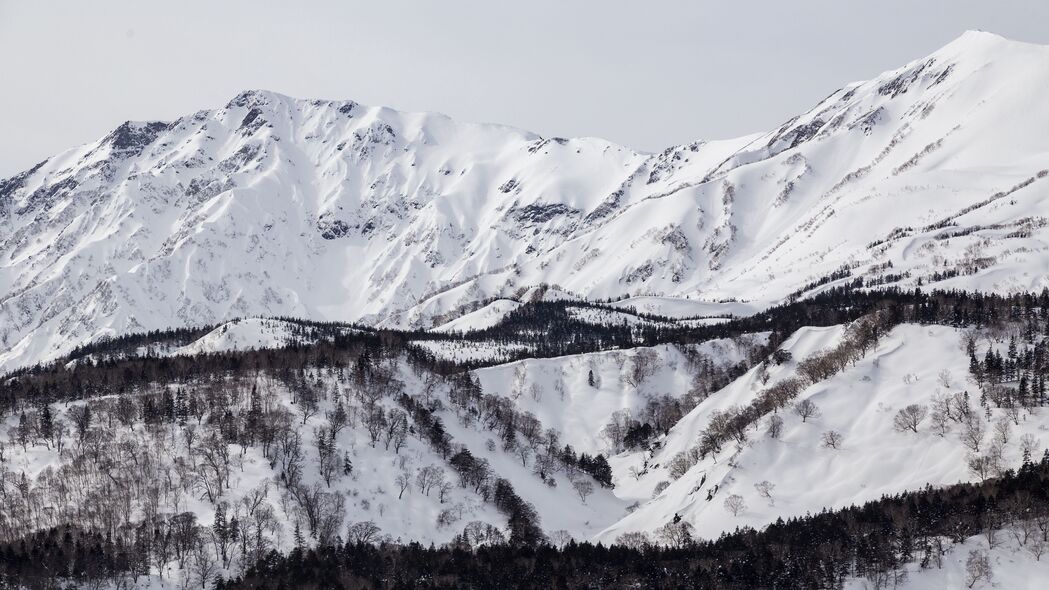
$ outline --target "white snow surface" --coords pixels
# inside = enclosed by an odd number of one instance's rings
[[[765,436],[765,420],[742,449],[728,443],[720,454],[700,461],[678,480],[670,481],[668,465],[673,456],[696,444],[713,411],[749,403],[762,388],[756,368],[702,402],[670,431],[661,448],[648,457],[650,466],[646,474],[636,479],[629,474],[630,467],[641,467],[647,455],[643,452],[622,454],[611,459],[617,496],[642,502],[638,509],[596,537],[608,543],[627,531],[654,531],[677,515],[694,526],[696,536],[710,539],[744,526],[760,529],[777,519],[873,501],[885,494],[975,480],[967,465],[968,450],[959,439],[961,426],[956,423],[944,437],[934,433],[927,418],[916,433],[894,431],[894,413],[910,404],[930,404],[934,394],[968,391],[979,414],[979,390],[968,380],[968,360],[959,330],[941,326],[902,325],[894,329],[873,352],[836,376],[805,388],[797,398],[815,401],[823,414],[806,422],[788,409],[779,412],[785,424],[779,441]],[[791,352],[794,360],[770,369],[770,385],[793,374],[798,361],[819,350],[834,346],[843,333],[842,327],[800,329],[781,347]],[[1028,432],[1040,440],[1039,455],[1049,440],[1049,414],[1042,409],[1025,412],[1004,451],[1009,466],[1018,467],[1022,461],[1018,439]],[[747,508],[735,517],[724,506],[725,497],[736,493],[744,498]],[[822,447],[822,434],[831,429],[843,434],[844,442],[839,450]],[[754,484],[767,480],[775,485],[772,505],[757,493]],[[951,374],[951,388],[939,384],[939,374],[945,370]],[[653,499],[653,490],[661,480],[671,484]],[[1002,418],[1004,410],[993,408],[991,422]]]
[[[1049,569],[1045,554],[1037,559],[1033,552],[1033,540],[1026,545],[1016,539],[1011,527],[998,532],[996,547],[990,549],[984,536],[974,536],[957,545],[949,545],[941,567],[920,568],[917,563],[910,563],[905,567],[906,579],[894,587],[899,590],[938,590],[971,588],[978,590],[997,588],[1013,590],[1040,590],[1046,587],[1046,574]],[[981,579],[970,585],[972,581],[967,575],[966,562],[971,552],[981,552],[987,554],[991,568],[991,580]],[[843,590],[874,590],[877,586],[869,580],[858,578],[846,579]]]
[[[597,138],[548,138],[502,126],[459,123],[436,113],[406,113],[344,101],[301,100],[266,91],[245,91],[220,108],[200,111],[169,123],[126,123],[101,140],[67,151],[0,183],[0,369],[46,361],[104,335],[225,322],[236,317],[283,316],[429,328],[440,318],[472,304],[546,285],[586,298],[662,297],[669,303],[648,308],[679,315],[679,300],[739,302],[759,309],[842,267],[867,280],[1008,292],[1049,286],[1046,226],[1049,208],[1049,49],[971,31],[931,55],[865,82],[851,83],[771,132],[731,140],[699,141],[647,155]]]
[[[577,452],[609,454],[609,442],[600,432],[617,410],[626,410],[637,416],[650,398],[665,394],[679,398],[689,391],[692,377],[681,349],[674,345],[661,345],[656,347],[583,354],[546,359],[528,359],[475,371],[484,391],[513,399],[518,409],[534,414],[546,428],[555,428]],[[743,360],[742,352],[730,339],[716,339],[695,346],[696,351],[711,359],[719,366],[733,365]],[[635,387],[625,379],[637,354],[654,353],[654,371]],[[764,342],[769,334],[765,333],[750,337],[756,342]],[[588,383],[590,371],[595,375],[595,386]]]
[[[295,324],[277,319],[259,318],[245,318],[224,323],[192,343],[172,350],[167,354],[191,356],[203,353],[254,350],[283,347],[297,343],[307,343],[313,341],[296,335],[301,328]]]
[[[475,311],[466,314],[433,329],[437,332],[467,332],[489,328],[499,324],[508,313],[520,307],[521,303],[508,299],[499,299]]]

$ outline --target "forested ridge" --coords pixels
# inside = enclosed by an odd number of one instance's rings
[[[1036,463],[1026,463],[1017,471],[976,484],[962,484],[901,494],[850,508],[776,522],[762,531],[739,530],[712,541],[689,540],[674,548],[648,546],[641,549],[571,542],[560,548],[547,545],[523,548],[508,546],[485,547],[472,552],[454,547],[344,545],[294,551],[288,555],[271,554],[237,579],[216,584],[221,589],[350,588],[628,588],[817,589],[840,588],[848,576],[866,576],[880,588],[891,587],[904,580],[903,565],[916,560],[924,567],[937,567],[953,544],[975,535],[997,536],[1002,527],[1022,522],[1029,536],[1049,541],[1049,454]]]
[[[762,531],[740,530],[711,541],[692,540],[672,548],[653,546],[634,548],[571,542],[560,548],[545,543],[532,546],[494,545],[471,550],[467,547],[345,543],[313,548],[295,548],[287,556],[271,551],[237,579],[215,581],[217,589],[444,588],[711,588],[741,589],[840,588],[847,576],[867,576],[883,588],[903,580],[903,565],[916,560],[923,567],[936,567],[953,544],[973,535],[999,536],[1003,526],[1022,523],[1031,539],[1049,540],[1049,456],[1001,477],[980,482],[905,493],[859,506],[776,522]],[[47,589],[59,580],[92,583],[135,570],[150,540],[146,530],[140,544],[124,545],[69,525],[35,533],[20,541],[0,544],[0,580],[7,585]]]
[[[951,542],[1025,522],[1049,542],[1048,461],[1030,462],[1014,474],[991,448],[972,467],[985,483],[909,493],[854,508],[777,522],[761,533],[745,529],[713,541],[697,539],[689,528],[669,526],[659,548],[643,536],[631,537],[629,546],[604,547],[553,538],[508,479],[455,438],[441,416],[491,435],[488,445],[518,459],[541,482],[555,489],[555,473],[565,473],[583,504],[596,487],[613,487],[607,457],[577,452],[509,399],[483,392],[472,370],[497,361],[441,359],[420,342],[520,345],[522,359],[670,344],[680,346],[701,383],[682,399],[660,402],[623,424],[613,450],[650,448],[697,402],[684,398],[711,394],[757,365],[783,362],[782,342],[800,327],[848,324],[840,345],[799,362],[797,380],[783,380],[762,391],[750,406],[719,414],[680,461],[680,472],[735,442],[743,444],[763,418],[788,405],[804,383],[816,383],[857,361],[897,324],[906,323],[975,327],[1010,341],[1006,354],[969,343],[970,374],[980,389],[979,405],[1013,411],[1046,405],[1044,376],[1049,370],[1049,292],[1000,296],[964,292],[834,289],[754,315],[696,327],[652,317],[632,325],[587,323],[571,312],[580,302],[537,302],[520,307],[497,326],[465,335],[394,331],[290,320],[298,337],[281,348],[173,356],[155,353],[159,348],[186,344],[209,330],[198,328],[125,336],[84,347],[69,358],[0,376],[0,418],[17,418],[8,450],[40,448],[60,455],[65,463],[34,482],[6,467],[0,444],[0,556],[9,585],[46,588],[63,581],[137,580],[174,562],[206,587],[222,572],[244,571],[241,579],[218,583],[218,587],[412,588],[567,587],[837,588],[847,576],[863,576],[886,588],[910,560],[933,565]],[[395,477],[402,496],[411,487],[439,499],[438,527],[462,527],[463,506],[445,498],[468,497],[495,508],[507,521],[506,533],[480,521],[470,522],[449,546],[400,545],[364,519],[345,529],[346,501],[332,484],[355,475],[350,455],[336,441],[346,430],[359,430],[370,447],[382,446],[401,461]],[[234,504],[226,502],[231,478],[249,450],[274,469],[276,491],[265,483]],[[717,338],[732,339],[760,333],[769,337],[750,341],[741,362],[717,367],[688,347]],[[944,400],[944,419],[983,433],[983,424],[966,396]],[[431,465],[411,466],[400,455],[410,437],[438,459]],[[187,497],[205,502],[217,512],[210,527],[184,508]],[[316,454],[318,480],[310,484],[305,457]],[[288,521],[266,507],[279,499]],[[114,438],[117,428],[125,428],[139,439]],[[68,404],[62,418],[52,411],[55,403]],[[398,370],[414,375],[410,384],[401,381]],[[643,370],[637,354],[631,371]]]
[[[375,330],[335,323],[296,321],[317,341],[292,343],[284,348],[210,353],[194,357],[132,356],[130,351],[157,342],[187,342],[211,327],[145,333],[113,338],[83,347],[68,358],[15,371],[0,377],[0,413],[7,411],[24,390],[51,400],[84,397],[100,387],[124,387],[156,381],[191,380],[195,375],[314,365],[331,366],[357,356],[362,351],[406,351],[436,372],[455,373],[491,364],[485,360],[458,362],[437,358],[411,344],[419,341],[506,343],[529,345],[527,349],[516,354],[516,358],[541,358],[605,350],[673,343],[687,344],[763,331],[772,331],[771,348],[802,326],[826,326],[846,323],[878,310],[884,310],[889,325],[907,322],[977,327],[1019,321],[1041,333],[1049,329],[1049,290],[1007,296],[956,291],[886,290],[870,291],[837,286],[801,301],[780,305],[754,315],[707,326],[675,326],[666,324],[610,325],[587,323],[566,312],[571,308],[591,305],[564,301],[530,303],[512,312],[497,326],[460,335],[418,331]]]

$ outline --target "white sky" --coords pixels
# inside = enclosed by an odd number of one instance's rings
[[[799,0],[702,1],[538,0],[510,3],[497,0],[455,1],[272,1],[0,0],[0,177],[11,175],[58,151],[99,138],[124,120],[171,119],[201,109],[221,106],[243,88],[264,88],[303,98],[348,99],[405,110],[438,110],[461,120],[498,122],[518,126],[549,136],[596,135],[648,152],[696,139],[719,139],[767,129],[812,105],[842,84],[871,76],[932,52],[967,29],[989,30],[1015,39],[1049,44],[1049,2],[1042,0]]]

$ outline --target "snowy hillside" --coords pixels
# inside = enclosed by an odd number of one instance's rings
[[[513,400],[519,410],[531,413],[546,427],[560,431],[563,440],[578,451],[593,454],[614,452],[618,450],[606,431],[606,425],[616,420],[616,414],[643,415],[650,405],[668,397],[676,401],[695,395],[697,375],[705,362],[722,369],[747,362],[756,345],[764,344],[768,334],[758,334],[736,342],[726,339],[713,340],[694,347],[664,346],[578,355],[548,359],[531,359],[478,370],[476,374],[482,387],[488,393]]]
[[[917,563],[908,564],[895,587],[901,590],[922,590],[960,588],[1006,588],[1020,590],[1037,590],[1044,587],[1046,565],[1043,561],[1047,549],[1045,540],[1036,537],[1021,541],[1025,533],[1016,529],[1008,529],[997,533],[994,547],[989,547],[985,536],[970,537],[962,544],[950,548],[942,558],[939,564],[931,568],[921,569]],[[854,579],[846,582],[843,590],[874,590],[877,586],[869,579]]]
[[[696,534],[708,539],[741,526],[761,528],[774,520],[861,503],[903,491],[982,479],[970,471],[968,457],[973,450],[966,442],[964,425],[954,420],[938,429],[927,415],[943,400],[967,392],[980,413],[978,388],[968,380],[969,361],[961,331],[950,328],[906,325],[898,327],[864,358],[835,376],[802,389],[795,400],[811,400],[819,412],[805,420],[788,408],[762,419],[740,444],[734,443],[676,475],[674,457],[695,445],[717,412],[748,406],[760,390],[797,375],[797,359],[768,369],[769,385],[761,385],[762,367],[758,367],[699,405],[673,428],[657,452],[620,455],[612,461],[618,494],[642,502],[638,510],[598,537],[608,542],[627,531],[653,532],[676,515],[693,525]],[[1028,434],[1037,446],[1028,452],[1039,456],[1049,440],[1049,415],[1039,411],[1021,412],[1013,423],[1003,408],[987,409],[985,436],[989,441],[992,426],[1004,422],[1008,432],[1001,459],[1013,469],[1022,462],[1021,441]],[[840,328],[802,329],[781,347],[799,360],[839,344],[843,333]],[[895,414],[914,403],[927,410],[915,433],[895,430]],[[736,515],[726,508],[725,499],[733,495],[741,496],[745,507]],[[773,437],[766,432],[773,415],[782,420],[781,432]],[[837,432],[841,440],[832,448],[826,444],[826,432]],[[767,497],[757,487],[763,481],[774,486]],[[644,473],[632,477],[632,467]]]
[[[241,574],[269,552],[323,550],[347,539],[396,551],[414,541],[449,551],[547,546],[570,552],[596,541],[629,552],[714,551],[703,542],[744,527],[740,535],[805,533],[800,519],[908,493],[932,494],[962,481],[991,486],[1025,472],[1026,497],[1000,508],[1019,516],[980,527],[1038,526],[1022,502],[1049,477],[1049,455],[1033,473],[1048,430],[1049,292],[997,298],[973,293],[867,292],[842,289],[742,318],[689,328],[612,307],[549,302],[521,304],[489,331],[458,334],[389,331],[284,319],[246,319],[202,330],[157,332],[104,342],[58,362],[0,378],[0,498],[0,545],[71,524],[108,535],[153,560],[133,571],[174,582]],[[847,572],[857,583],[906,566],[917,549],[902,544],[898,560],[833,569],[838,588]],[[964,524],[935,522],[937,532],[952,531],[944,551],[973,531],[973,511],[957,500],[944,506],[970,516]],[[555,355],[542,342],[568,337],[587,352]],[[183,546],[140,544],[142,527]],[[502,363],[492,353],[514,349],[528,358]],[[967,491],[978,503],[989,494]],[[639,347],[633,338],[660,343]],[[233,518],[240,537],[230,540]]]
[[[189,356],[212,352],[274,348],[279,348],[296,343],[311,343],[317,340],[308,336],[308,331],[296,324],[284,321],[264,318],[249,318],[225,323],[192,343],[166,352],[166,354]]]
[[[431,416],[442,420],[448,446],[443,451],[423,435],[420,417],[394,393],[366,387],[330,371],[305,372],[300,380],[278,375],[261,375],[252,383],[226,381],[222,402],[215,401],[215,389],[166,387],[144,391],[135,396],[115,396],[48,406],[49,417],[71,428],[55,434],[41,424],[42,410],[27,415],[34,429],[27,446],[0,462],[4,495],[14,474],[25,474],[30,485],[26,493],[53,502],[60,519],[75,512],[77,503],[92,502],[97,494],[116,493],[110,483],[139,482],[126,491],[126,502],[147,514],[190,512],[202,523],[212,523],[219,501],[246,525],[265,512],[265,545],[283,551],[295,545],[295,528],[314,539],[343,536],[347,526],[360,522],[372,524],[374,539],[447,543],[473,521],[503,530],[506,518],[490,504],[489,478],[504,477],[550,526],[546,534],[586,539],[615,520],[626,506],[609,491],[595,483],[584,496],[573,491],[573,481],[589,480],[589,476],[552,471],[543,478],[533,472],[532,456],[507,446],[497,428],[463,418],[466,409],[450,399],[448,382],[425,380],[403,363],[392,363],[388,389],[423,393],[436,410]],[[216,436],[241,416],[254,414],[284,433],[262,447],[245,439],[220,452]],[[49,487],[54,480],[69,477],[86,453],[97,455],[102,447],[114,449],[107,469],[83,474],[68,506],[56,501]],[[485,485],[460,485],[448,462],[464,448],[483,466]],[[39,529],[48,519],[30,504],[9,499],[3,517],[23,519],[19,525]],[[1,426],[19,446],[20,416],[11,414]],[[87,406],[93,424],[82,431],[71,427]],[[142,505],[149,485],[158,485],[153,506]],[[226,427],[221,426],[214,409],[219,402],[224,407]],[[152,413],[170,402],[172,418]],[[164,445],[165,437],[176,437],[177,445]]]
[[[265,91],[245,91],[223,106],[166,122],[128,122],[95,143],[69,150],[0,183],[0,366],[10,368],[50,359],[101,336],[181,326],[217,324],[236,317],[287,316],[398,327],[437,327],[475,310],[479,304],[549,284],[590,299],[646,296],[647,312],[669,315],[722,315],[706,303],[745,302],[724,310],[757,309],[833,281],[862,279],[865,284],[931,284],[1004,292],[1045,287],[1048,141],[1049,49],[1010,41],[985,33],[968,33],[933,54],[866,82],[849,84],[772,132],[724,141],[700,141],[647,155],[595,138],[547,138],[501,126],[458,123],[438,114],[403,113],[346,101],[300,100]],[[462,325],[484,325],[497,315],[492,308]]]
[[[340,101],[298,99],[258,89],[172,122],[128,122],[94,143],[68,150],[0,183],[0,587],[299,587],[397,588],[582,587],[841,588],[1040,587],[1049,540],[1049,77],[1049,49],[970,31],[936,52],[867,81],[850,83],[772,131],[723,141],[699,141],[647,155],[597,138],[546,138],[521,130]]]
[[[488,328],[496,325],[503,320],[507,313],[518,308],[520,304],[515,300],[500,299],[478,310],[472,311],[433,329],[439,332],[466,332]]]

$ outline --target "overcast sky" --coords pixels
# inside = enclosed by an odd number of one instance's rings
[[[463,120],[508,123],[550,136],[594,135],[649,152],[692,140],[730,137],[766,129],[807,108],[844,83],[869,77],[930,53],[967,29],[988,30],[1015,39],[1049,44],[1049,3],[1044,0],[799,0],[703,1],[531,0],[512,3],[493,0],[461,1],[283,2],[215,0],[177,2],[0,0],[0,177],[13,174],[58,151],[99,138],[124,120],[171,119],[201,109],[221,106],[243,88],[264,88],[299,97],[344,99],[405,110],[436,110]]]

